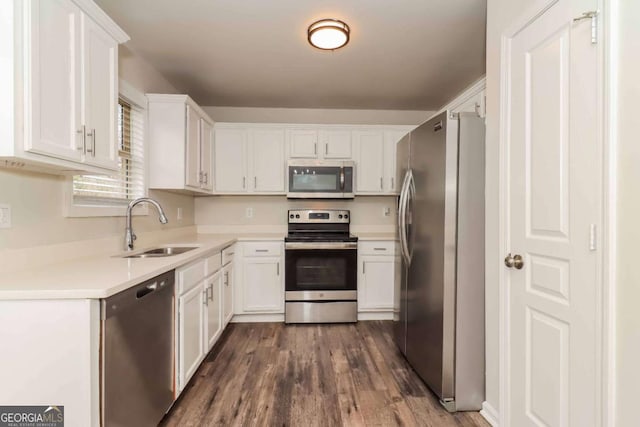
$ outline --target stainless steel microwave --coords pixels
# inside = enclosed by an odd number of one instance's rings
[[[307,160],[290,160],[288,163],[288,198],[354,198],[354,185],[355,165],[353,161],[329,161]]]

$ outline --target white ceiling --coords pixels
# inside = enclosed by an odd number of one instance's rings
[[[201,105],[261,107],[434,110],[440,107],[457,93],[485,73],[485,20],[486,0],[178,0],[97,0],[98,4],[131,36],[130,46],[153,65],[178,89],[189,94]],[[343,19],[351,28],[351,42],[344,48],[334,52],[313,49],[307,42],[306,31],[309,24],[321,18]]]

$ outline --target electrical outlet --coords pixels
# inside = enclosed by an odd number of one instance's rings
[[[383,216],[388,217],[391,215],[391,208],[387,206],[386,205],[383,209]]]
[[[0,228],[11,228],[11,206],[7,204],[0,204]]]
[[[252,218],[254,213],[254,211],[252,207],[248,207],[247,209],[246,207],[246,214],[245,212],[246,218]]]
[[[182,207],[178,207],[177,209],[177,213],[176,217],[177,221],[181,221],[183,218],[183,209]]]

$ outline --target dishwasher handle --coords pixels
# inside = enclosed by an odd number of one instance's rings
[[[175,281],[175,269],[152,278],[130,288],[102,300],[101,319],[106,319],[133,308],[137,305],[151,299],[155,299],[155,295],[162,295],[169,291],[173,292]]]

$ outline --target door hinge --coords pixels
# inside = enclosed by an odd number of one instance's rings
[[[598,28],[598,20],[599,10],[594,10],[596,11],[591,11],[585,12],[579,17],[573,19],[573,23],[579,22],[583,20],[590,19],[591,21],[591,44],[597,44]]]
[[[589,245],[589,250],[592,251],[596,251],[597,249],[597,228],[596,224],[590,224]]]

